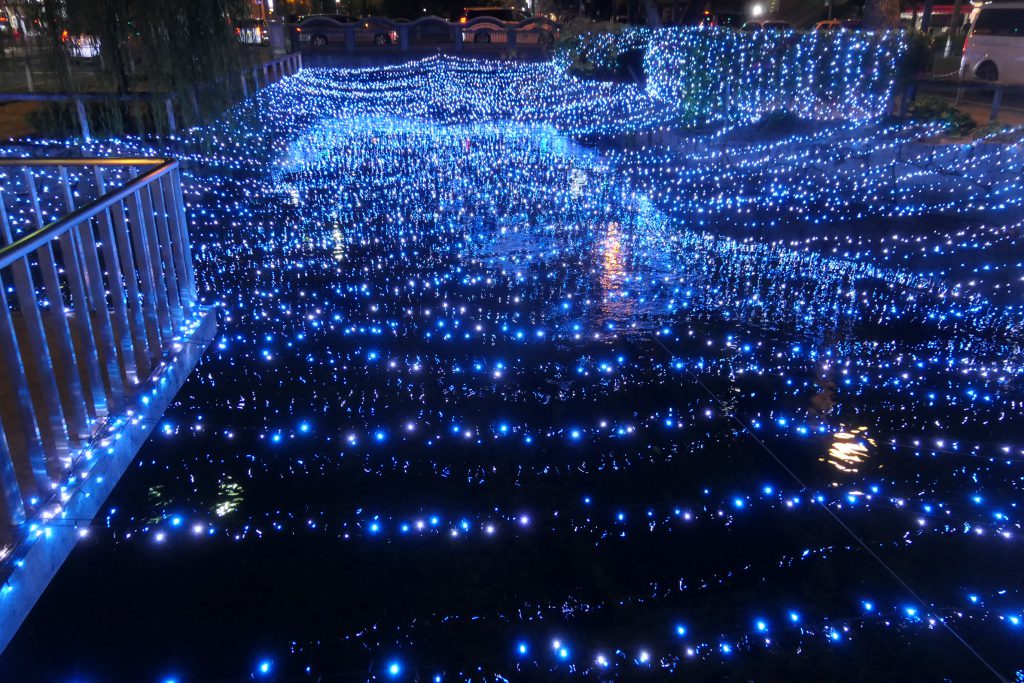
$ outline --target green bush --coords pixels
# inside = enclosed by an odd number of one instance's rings
[[[964,135],[978,126],[970,115],[944,100],[935,97],[923,96],[915,100],[910,110],[911,118],[921,121],[945,123],[947,132],[956,135]]]

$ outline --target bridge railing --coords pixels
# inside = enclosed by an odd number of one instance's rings
[[[374,16],[351,22],[342,22],[327,16],[316,16],[285,27],[291,52],[326,53],[368,53],[449,52],[456,53],[489,52],[506,52],[515,48],[543,53],[552,48],[560,30],[559,25],[544,17],[533,17],[517,22],[507,22],[493,17],[478,17],[465,22],[450,22],[435,16],[425,16],[409,22]]]
[[[1,159],[0,164],[0,366],[0,521],[3,527],[1,556],[19,540],[19,530],[28,522],[54,514],[62,484],[78,470],[77,462],[108,417],[123,407],[159,366],[165,353],[174,348],[198,304],[177,161],[158,159],[85,159]]]

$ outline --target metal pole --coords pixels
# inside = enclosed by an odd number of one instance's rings
[[[1003,88],[1000,86],[996,86],[993,95],[992,108],[990,114],[990,121],[993,122],[997,121],[1003,94]]]

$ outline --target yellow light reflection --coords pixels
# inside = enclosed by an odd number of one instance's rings
[[[343,233],[339,228],[335,228],[332,233],[333,247],[332,253],[335,260],[340,261],[344,260],[345,256],[345,248],[346,246]]]
[[[234,511],[243,500],[243,489],[241,485],[228,478],[218,484],[218,498],[215,502],[213,509],[214,514],[220,518]]]
[[[858,472],[866,461],[870,458],[871,451],[876,445],[875,441],[867,436],[867,427],[860,427],[847,431],[841,431],[833,434],[833,442],[830,447],[827,456],[821,460],[828,463],[844,474],[850,474]]]

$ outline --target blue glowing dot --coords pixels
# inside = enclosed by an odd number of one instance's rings
[[[389,675],[393,677],[398,676],[401,672],[402,668],[400,662],[394,661],[389,663],[387,669]]]
[[[517,647],[517,650],[520,655],[526,655],[528,652],[528,645],[524,642],[520,642]]]
[[[675,629],[678,636],[685,636],[687,632],[687,630],[685,626],[680,624],[678,624]]]
[[[264,660],[259,663],[257,668],[258,672],[262,675],[267,675],[271,672],[272,668],[272,662],[269,660]]]

